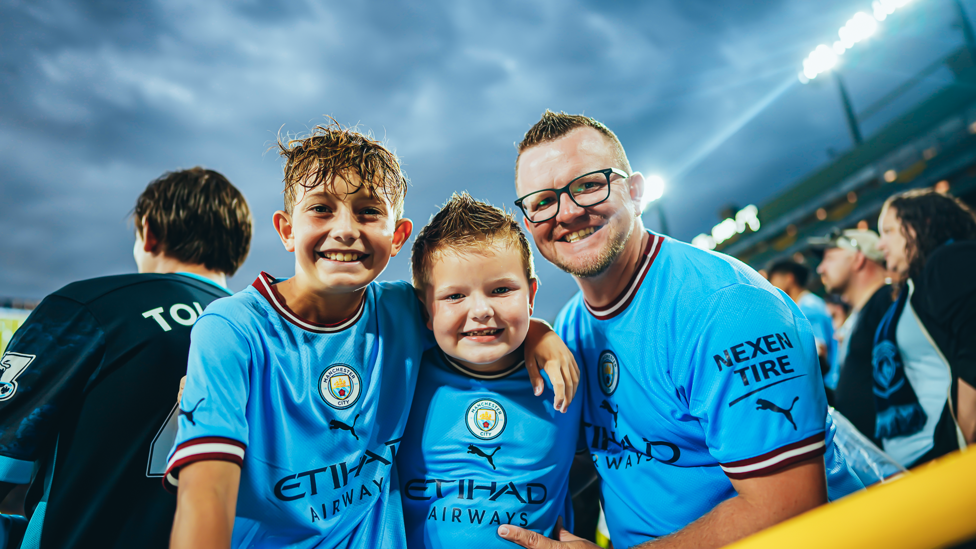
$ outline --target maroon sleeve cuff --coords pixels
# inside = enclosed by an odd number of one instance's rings
[[[242,443],[232,439],[221,437],[202,437],[187,441],[177,446],[175,451],[168,461],[165,475],[163,477],[163,486],[172,493],[176,493],[178,486],[178,475],[181,468],[191,463],[208,460],[227,461],[235,463],[242,467],[246,446]]]
[[[815,435],[755,457],[719,465],[730,479],[744,479],[766,475],[793,464],[824,454],[826,450],[825,433],[821,432]]]

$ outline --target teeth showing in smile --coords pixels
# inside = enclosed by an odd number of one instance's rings
[[[475,331],[463,332],[462,335],[466,337],[469,336],[486,336],[495,335],[501,332],[501,329],[486,329],[484,330],[479,330]]]
[[[361,259],[364,255],[363,254],[353,253],[326,252],[324,253],[320,253],[321,256],[334,261],[345,262],[357,261]]]
[[[596,227],[589,227],[575,232],[571,233],[565,237],[565,240],[570,243],[578,241],[588,236],[596,231]]]

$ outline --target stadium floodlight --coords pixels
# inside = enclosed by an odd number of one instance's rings
[[[818,45],[806,58],[803,62],[803,68],[799,75],[800,81],[805,84],[832,69],[839,63],[841,57],[857,43],[866,39],[875,34],[878,29],[878,23],[883,21],[896,10],[908,4],[912,0],[875,0],[872,4],[872,16],[860,10],[838,30],[838,39],[830,46],[823,44]]]
[[[753,232],[759,231],[761,225],[758,216],[758,208],[754,205],[749,205],[737,212],[733,218],[727,218],[713,227],[710,234],[700,234],[691,241],[692,245],[707,250],[714,250],[716,246],[723,243],[737,234],[742,234],[748,228]]]
[[[653,202],[657,201],[663,196],[666,184],[663,178],[659,175],[650,175],[645,178],[644,193],[641,202],[641,211],[645,212]]]

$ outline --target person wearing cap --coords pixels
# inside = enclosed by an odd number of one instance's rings
[[[864,435],[874,440],[875,409],[872,391],[872,351],[874,336],[880,322],[892,302],[892,291],[887,282],[888,274],[884,266],[884,254],[878,248],[879,235],[871,230],[836,230],[822,238],[810,239],[810,244],[823,252],[823,258],[817,269],[826,291],[838,295],[851,306],[851,314],[838,332],[842,335],[838,351],[839,374],[834,395],[834,407],[847,417]]]

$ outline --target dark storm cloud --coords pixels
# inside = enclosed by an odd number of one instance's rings
[[[293,268],[269,222],[280,203],[280,162],[272,150],[278,130],[301,133],[330,115],[384,137],[402,158],[412,182],[406,212],[421,226],[453,190],[467,190],[475,196],[512,207],[514,150],[512,146],[545,108],[587,113],[608,123],[622,138],[635,169],[672,176],[685,164],[689,169],[670,186],[664,206],[674,235],[687,240],[717,222],[716,211],[727,204],[759,203],[829,159],[827,149],[845,150],[848,140],[833,87],[793,85],[718,147],[706,147],[773,89],[794,78],[802,58],[856,11],[870,8],[868,0],[737,2],[694,0],[650,3],[554,2],[395,2],[373,3],[268,2],[203,3],[199,2],[16,2],[0,5],[0,229],[2,233],[0,295],[37,298],[76,278],[132,271],[132,229],[126,217],[144,184],[167,170],[201,164],[224,173],[249,196],[257,225],[251,256],[230,285],[240,290],[262,270],[288,276]],[[927,2],[884,26],[886,35],[853,58],[847,79],[856,104],[863,107],[959,43],[948,7]],[[538,257],[543,284],[537,313],[550,319],[576,288],[571,279]],[[383,278],[408,278],[406,257],[393,260]],[[877,128],[909,106],[906,102],[877,115],[866,129]],[[946,73],[920,85],[918,97],[946,85]]]

